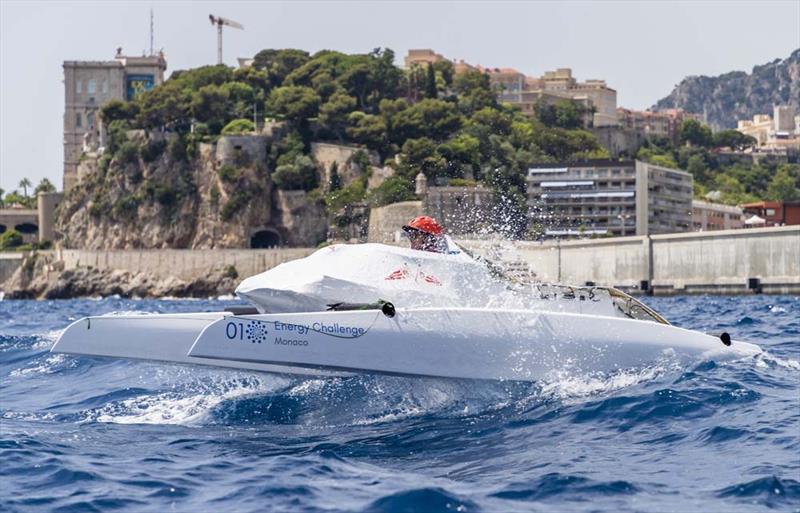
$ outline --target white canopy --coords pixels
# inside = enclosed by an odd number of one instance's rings
[[[765,224],[766,220],[756,215],[754,215],[744,221],[745,226],[746,225],[758,225]]]

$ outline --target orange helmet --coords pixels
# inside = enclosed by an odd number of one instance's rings
[[[403,230],[407,231],[413,230],[417,230],[424,233],[432,235],[441,235],[444,231],[434,218],[427,216],[418,216],[409,222],[407,225],[403,226]]]

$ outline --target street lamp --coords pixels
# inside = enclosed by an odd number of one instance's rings
[[[616,216],[617,218],[621,220],[622,231],[621,236],[626,236],[626,220],[631,218],[633,214],[627,214],[623,213]]]

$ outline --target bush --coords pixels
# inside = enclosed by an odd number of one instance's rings
[[[144,162],[149,163],[154,162],[164,152],[167,143],[163,140],[159,140],[157,141],[152,141],[142,146],[139,151],[140,156]]]
[[[94,218],[99,218],[107,215],[110,209],[108,204],[105,201],[93,199],[92,205],[89,208],[89,215]]]
[[[135,218],[139,204],[139,199],[135,196],[130,195],[121,198],[113,205],[112,210],[113,216],[118,219],[131,219]]]
[[[230,122],[222,129],[221,134],[224,135],[230,135],[254,132],[255,128],[253,122],[248,119],[236,119]]]
[[[368,195],[368,201],[372,207],[378,207],[398,202],[416,199],[414,183],[404,177],[394,176],[388,179],[378,187],[370,191]]]
[[[334,213],[338,212],[347,206],[360,202],[365,198],[365,189],[362,181],[356,181],[339,190],[328,193],[325,198],[326,207],[329,213]]]
[[[168,144],[168,149],[169,155],[172,160],[176,162],[185,161],[187,160],[187,149],[186,144],[181,137],[177,136],[171,139]]]
[[[219,168],[217,172],[220,178],[224,181],[230,183],[236,182],[241,176],[241,171],[233,166],[229,164],[225,164]]]
[[[225,221],[230,221],[236,213],[240,211],[251,199],[251,192],[243,190],[238,190],[231,195],[221,211],[221,218]]]
[[[303,190],[308,191],[317,187],[318,181],[317,170],[311,158],[304,155],[299,155],[295,160],[293,164],[286,164],[278,166],[277,170],[272,174],[272,179],[277,188],[283,190]]]
[[[119,163],[124,164],[137,164],[138,162],[139,149],[136,144],[130,141],[124,141],[119,147],[115,155]]]
[[[10,229],[0,235],[0,250],[4,250],[21,247],[23,243],[23,236],[17,231],[13,229]]]
[[[475,187],[479,184],[474,180],[458,178],[454,178],[447,181],[449,186],[468,187]]]
[[[175,204],[177,200],[177,194],[174,189],[168,186],[160,185],[156,185],[153,190],[155,200],[163,206],[167,207],[171,206]]]

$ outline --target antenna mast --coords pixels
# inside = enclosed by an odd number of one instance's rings
[[[154,56],[154,16],[152,6],[150,9],[150,56]]]

